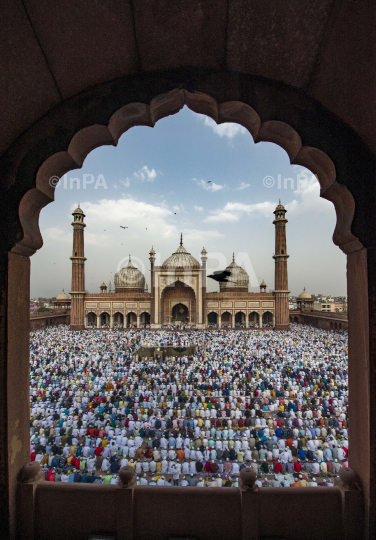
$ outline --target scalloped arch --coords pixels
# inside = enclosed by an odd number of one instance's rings
[[[157,121],[165,117],[179,112],[185,105],[194,112],[209,116],[218,124],[229,122],[238,124],[247,129],[252,136],[255,143],[262,141],[275,143],[286,151],[292,164],[302,165],[316,175],[321,187],[320,196],[332,202],[335,208],[337,220],[332,240],[346,255],[362,248],[362,243],[350,232],[355,210],[354,198],[346,186],[337,183],[335,167],[331,159],[318,148],[303,146],[299,134],[289,125],[280,121],[268,121],[262,122],[257,112],[247,104],[237,101],[231,101],[218,104],[216,100],[207,94],[197,92],[191,93],[181,88],[157,96],[151,100],[150,104],[134,103],[123,106],[112,115],[107,126],[103,125],[93,125],[80,130],[73,136],[66,151],[56,153],[47,159],[39,168],[36,179],[36,187],[28,191],[22,199],[19,208],[20,221],[23,231],[23,239],[13,248],[13,252],[29,256],[42,247],[43,241],[39,227],[39,215],[42,208],[54,200],[54,192],[58,179],[71,170],[81,168],[86,157],[95,148],[105,145],[116,146],[121,135],[134,126],[154,126]]]

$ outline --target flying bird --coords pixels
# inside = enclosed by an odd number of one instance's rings
[[[213,279],[218,282],[233,282],[227,278],[227,277],[231,275],[231,272],[227,270],[223,270],[225,271],[217,271],[207,277]]]
[[[211,183],[211,181],[207,181],[207,183]]]
[[[119,226],[124,229],[129,228],[124,226],[123,226]]]

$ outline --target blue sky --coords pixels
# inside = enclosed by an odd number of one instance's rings
[[[100,147],[88,155],[82,168],[68,173],[56,188],[55,201],[42,210],[39,222],[45,246],[32,257],[31,296],[56,296],[63,288],[69,292],[71,284],[72,212],[79,202],[86,215],[85,243],[86,269],[86,290],[97,293],[103,280],[107,283],[128,260],[128,253],[150,282],[149,251],[153,245],[160,265],[178,246],[181,232],[187,250],[198,259],[204,245],[209,254],[208,271],[218,270],[231,262],[233,251],[236,259],[249,273],[251,290],[258,290],[258,283],[264,278],[269,290],[274,288],[274,238],[273,211],[280,198],[287,209],[287,244],[289,256],[289,287],[293,294],[299,294],[305,286],[310,293],[346,295],[346,256],[331,242],[336,220],[332,203],[319,198],[319,184],[310,172],[299,166],[291,166],[287,154],[279,147],[271,143],[254,143],[250,134],[243,128],[235,124],[216,125],[211,119],[194,113],[185,108],[176,115],[160,120],[153,129],[146,127],[134,127],[122,136],[117,147]],[[216,290],[216,285],[208,279],[208,290]],[[124,231],[119,225],[128,226]]]

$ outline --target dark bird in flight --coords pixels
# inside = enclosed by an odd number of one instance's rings
[[[124,229],[129,228],[124,226],[123,226],[119,226]]]
[[[207,183],[211,183],[211,181],[207,181]]]
[[[223,270],[225,271],[217,271],[213,273],[214,274],[207,276],[212,279],[213,279],[218,282],[233,282],[227,278],[231,275],[231,272],[227,270]]]
[[[176,213],[173,214],[176,215]]]

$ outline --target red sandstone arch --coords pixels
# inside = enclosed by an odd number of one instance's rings
[[[262,321],[263,325],[265,324],[272,325],[273,321],[273,314],[269,311],[265,311],[262,315]]]
[[[105,325],[109,325],[110,323],[110,316],[108,312],[101,312],[100,315],[100,322],[101,326]]]
[[[176,304],[181,303],[187,307],[189,316],[189,322],[196,323],[196,297],[193,289],[188,285],[180,281],[177,281],[172,284],[164,288],[161,295],[160,308],[160,320],[162,324],[167,324],[171,322],[172,315],[171,310]]]
[[[137,324],[137,316],[135,312],[131,311],[132,312],[128,312],[126,318],[126,326],[128,327],[133,326]]]
[[[248,325],[253,325],[253,326],[257,324],[259,325],[259,313],[255,311],[249,313],[248,318]]]
[[[217,312],[213,311],[212,311],[208,313],[207,318],[207,324],[209,325],[213,325],[211,324],[217,325],[218,323],[218,316]]]
[[[87,326],[96,326],[97,324],[97,318],[96,313],[93,312],[89,312],[86,314],[86,318]]]
[[[113,321],[114,325],[121,325],[121,327],[124,323],[124,317],[122,313],[120,312],[115,312],[113,316]]]
[[[56,153],[47,159],[39,168],[36,179],[36,187],[28,191],[23,197],[19,206],[19,217],[23,232],[23,239],[13,247],[13,252],[29,256],[42,246],[43,242],[39,228],[39,215],[42,208],[54,200],[55,181],[69,171],[81,167],[88,153],[102,145],[116,145],[121,135],[133,126],[141,125],[153,127],[158,120],[178,112],[186,105],[193,111],[210,117],[218,124],[229,122],[238,123],[247,129],[256,143],[261,141],[272,142],[283,148],[289,156],[290,163],[304,166],[316,175],[321,187],[320,196],[332,202],[335,208],[337,219],[332,241],[346,254],[359,250],[363,244],[352,234],[351,227],[355,210],[354,198],[346,186],[337,183],[335,167],[331,159],[322,151],[317,148],[304,146],[298,133],[286,123],[275,120],[262,122],[257,112],[247,104],[238,101],[234,101],[218,104],[216,100],[207,94],[199,93],[191,93],[181,88],[155,97],[148,105],[141,103],[127,104],[112,115],[108,125],[91,125],[80,130],[73,136],[66,151]]]
[[[243,311],[239,311],[235,313],[235,326],[238,324],[246,326],[246,316],[244,312]]]
[[[140,324],[145,326],[146,325],[150,325],[150,313],[147,311],[143,311],[140,315]]]
[[[227,326],[231,326],[232,324],[232,316],[230,312],[226,311],[224,311],[221,316],[221,324]]]

